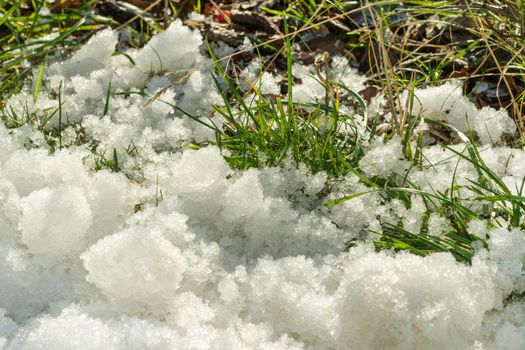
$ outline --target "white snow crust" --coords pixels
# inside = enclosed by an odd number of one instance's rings
[[[525,238],[523,230],[489,229],[485,221],[471,222],[469,232],[488,239],[490,251],[480,248],[470,265],[456,262],[450,254],[440,253],[424,258],[406,253],[376,252],[367,241],[345,252],[345,241],[363,236],[363,229],[378,230],[380,220],[403,221],[408,229],[419,233],[426,208],[422,200],[415,197],[411,209],[396,201],[386,203],[376,192],[363,195],[329,209],[323,205],[326,201],[369,190],[352,173],[337,183],[328,198],[319,199],[328,179],[325,173],[311,175],[304,166],[233,171],[213,145],[196,151],[186,147],[191,141],[213,139],[213,133],[204,126],[178,114],[165,101],[195,113],[204,113],[220,101],[209,73],[210,60],[203,54],[201,35],[176,22],[142,49],[126,52],[135,63],[122,55],[112,56],[118,33],[103,29],[68,60],[47,66],[44,78],[46,86],[62,94],[64,120],[71,124],[62,141],[68,146],[51,154],[41,132],[29,126],[9,130],[0,126],[0,350],[39,349],[525,349],[525,304],[519,302],[502,303],[510,294],[525,292]],[[465,113],[481,141],[480,152],[489,165],[513,189],[518,189],[525,174],[525,153],[497,145],[502,135],[515,129],[505,112],[475,108],[452,83],[439,87],[416,91],[416,114],[449,122],[460,131],[465,131]],[[409,171],[409,180],[428,191],[444,191],[451,185],[453,173],[458,186],[476,178],[475,168],[439,145],[424,148],[426,170]],[[370,176],[403,176],[410,165],[403,157],[399,138],[370,144],[360,166]],[[126,149],[132,143],[137,150],[131,155],[119,151],[119,165],[132,181],[121,173],[93,170],[93,158],[85,146],[74,146],[74,128],[78,126],[103,149]],[[44,114],[58,106],[56,95],[42,92],[35,102],[30,88],[7,101],[15,113]],[[293,66],[304,81],[296,90],[298,100],[322,98],[322,92],[308,73],[312,68]],[[365,81],[342,60],[332,62],[335,71],[340,71],[348,88],[359,89]],[[147,90],[152,95],[160,91],[159,101],[137,94],[112,96],[107,114],[103,116],[105,98],[110,81],[112,92]],[[428,226],[429,234],[440,236],[446,231],[442,216],[432,212]],[[269,73],[261,78],[265,93],[275,94],[278,78]],[[256,64],[245,73],[257,81]],[[53,116],[49,125],[58,125],[58,115]],[[452,147],[463,152],[464,144]]]

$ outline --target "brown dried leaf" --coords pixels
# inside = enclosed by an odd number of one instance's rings
[[[377,96],[379,89],[375,86],[369,86],[364,89],[358,92],[358,93],[367,103],[368,106],[370,104],[373,97]]]

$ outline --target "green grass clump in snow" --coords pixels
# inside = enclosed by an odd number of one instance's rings
[[[314,172],[324,171],[333,176],[340,176],[347,173],[356,166],[362,152],[356,117],[343,114],[339,109],[339,101],[328,93],[343,87],[332,81],[324,81],[327,96],[324,103],[302,104],[293,101],[292,51],[290,38],[286,36],[285,56],[287,61],[287,98],[262,96],[258,86],[252,86],[255,93],[251,100],[247,100],[232,77],[228,75],[211,52],[216,62],[215,83],[223,99],[223,105],[215,106],[215,110],[225,121],[223,129],[215,129],[218,145],[226,154],[226,158],[233,167],[243,169],[250,167],[278,166],[290,158],[297,164],[304,163]],[[364,101],[354,93],[364,112],[365,108]],[[362,120],[362,115],[356,116]]]

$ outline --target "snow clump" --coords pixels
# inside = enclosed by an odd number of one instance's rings
[[[496,110],[490,107],[485,107],[480,110],[464,96],[461,86],[458,82],[452,81],[439,86],[416,90],[413,97],[414,103],[411,113],[415,115],[420,115],[427,118],[446,122],[461,132],[467,133],[470,129],[475,132],[483,144],[500,144],[502,141],[502,136],[506,134],[511,135],[516,132],[516,126],[505,110],[505,109]]]

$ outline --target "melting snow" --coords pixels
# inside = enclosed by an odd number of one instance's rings
[[[378,229],[379,219],[403,220],[412,231],[421,228],[425,204],[416,198],[410,211],[396,201],[385,203],[377,193],[359,197],[328,210],[316,199],[328,180],[325,174],[310,175],[303,167],[270,168],[233,172],[215,147],[182,151],[191,140],[214,139],[211,130],[173,112],[172,103],[193,113],[207,112],[219,99],[209,74],[210,62],[201,52],[202,37],[177,21],[143,48],[113,57],[117,33],[104,29],[68,60],[48,66],[45,71],[46,87],[62,94],[63,123],[71,124],[62,141],[69,146],[50,155],[43,135],[29,126],[10,130],[0,127],[0,349],[525,349],[525,305],[521,302],[502,304],[511,293],[525,291],[525,241],[523,231],[502,229],[489,231],[485,222],[472,222],[468,227],[476,236],[490,235],[490,252],[480,249],[470,266],[456,262],[450,254],[437,254],[424,258],[404,253],[375,252],[366,242],[344,253],[344,242],[362,235],[363,228]],[[493,169],[510,184],[520,184],[525,172],[524,152],[495,146],[503,134],[515,131],[507,114],[489,109],[477,110],[453,83],[416,91],[415,113],[449,122],[460,131],[466,131],[465,114],[484,145],[482,152]],[[424,149],[428,170],[410,172],[410,180],[428,190],[446,190],[450,185],[453,172],[457,183],[464,184],[477,175],[468,162],[456,160],[452,151],[434,146]],[[360,165],[368,175],[404,173],[409,165],[403,158],[398,139],[371,144]],[[132,156],[120,151],[119,164],[130,177],[143,180],[140,184],[127,179],[122,173],[92,172],[93,158],[84,146],[75,146],[75,123],[80,123],[87,138],[97,140],[101,150],[136,148]],[[34,102],[30,89],[9,99],[7,106],[17,114],[49,114],[58,104],[56,96],[42,92]],[[294,67],[304,83],[295,90],[300,101],[321,97],[324,91],[309,75],[309,67]],[[327,200],[367,190],[352,174],[336,185]],[[364,81],[342,60],[332,62],[333,70],[343,75],[346,86],[359,90]],[[146,90],[149,94],[161,93],[158,102],[139,94],[113,95],[106,117],[104,102],[109,84],[114,92]],[[432,214],[428,223],[430,234],[443,235],[444,221],[438,214]],[[261,76],[265,93],[276,93],[277,78],[269,74]],[[245,74],[256,81],[258,67],[255,63]],[[49,126],[60,123],[55,113]]]

